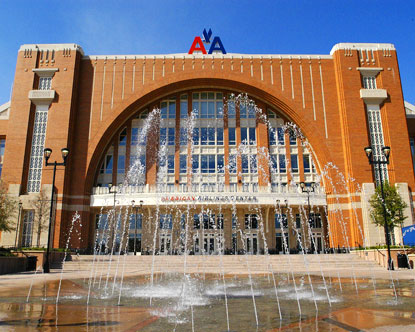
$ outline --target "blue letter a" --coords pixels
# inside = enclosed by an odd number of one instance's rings
[[[221,37],[216,36],[213,40],[210,48],[208,54],[212,54],[214,50],[215,51],[220,51],[223,53],[221,54],[226,54],[226,50],[225,50],[220,38]]]

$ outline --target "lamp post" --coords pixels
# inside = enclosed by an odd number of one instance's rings
[[[17,248],[17,242],[19,230],[20,222],[21,211],[23,203],[21,202],[18,203],[19,207],[17,223],[16,229],[15,244],[15,251]]]
[[[305,183],[306,182],[300,182],[300,186],[303,193],[307,193],[308,212],[308,222],[310,222],[311,218],[310,219],[311,212],[310,197],[310,193],[316,192],[315,191],[316,184],[313,182],[312,181],[310,187],[307,187]]]
[[[302,193],[307,193],[307,194],[308,214],[307,219],[308,224],[311,229],[312,224],[311,226],[311,212],[310,197],[310,193],[316,192],[315,191],[315,187],[316,187],[314,182],[311,182],[309,187],[306,186],[305,182],[300,182],[300,186],[302,191]],[[314,246],[312,241],[312,247]],[[315,247],[313,251],[313,247],[312,250],[313,252],[315,249]]]
[[[381,189],[382,203],[384,219],[384,228],[385,234],[388,253],[388,270],[394,270],[394,268],[391,257],[390,248],[390,238],[389,227],[387,221],[387,215],[385,201],[385,196],[383,186],[383,179],[381,165],[385,165],[389,164],[389,160],[390,152],[391,148],[389,146],[385,146],[381,149],[385,159],[381,158],[375,160],[373,154],[373,150],[371,146],[369,146],[364,148],[367,157],[370,165],[376,165],[379,175],[379,180]]]
[[[52,225],[53,207],[54,192],[55,186],[55,182],[56,170],[57,166],[66,166],[66,163],[69,152],[69,148],[62,148],[61,151],[63,162],[59,163],[56,161],[49,163],[48,161],[52,153],[52,149],[48,148],[45,148],[44,151],[45,162],[45,166],[53,166],[53,174],[52,189],[50,207],[50,213],[48,233],[48,238],[46,256],[45,261],[43,267],[44,273],[50,273],[49,255],[50,247],[51,229]]]

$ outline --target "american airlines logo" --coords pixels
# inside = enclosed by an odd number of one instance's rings
[[[202,35],[203,33],[203,39],[199,36],[195,37],[188,54],[193,54],[193,52],[198,51],[202,53],[203,54],[213,54],[214,52],[218,53],[219,52],[226,55],[226,51],[220,38],[221,37],[215,36],[211,42],[212,33],[212,30],[206,31],[206,29],[204,29]],[[210,47],[208,52],[207,53],[206,48]]]

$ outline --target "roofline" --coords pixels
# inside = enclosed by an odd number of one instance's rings
[[[205,58],[226,59],[260,59],[269,60],[292,59],[302,60],[321,59],[332,59],[332,55],[311,55],[289,54],[242,54],[238,53],[216,54],[197,54],[179,53],[174,54],[164,54],[142,55],[89,55],[83,56],[82,60],[121,60],[134,59],[132,60],[141,59],[145,60],[162,59],[201,59]]]

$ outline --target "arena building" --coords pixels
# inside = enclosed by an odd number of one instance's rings
[[[371,144],[375,158],[382,158],[381,146],[391,146],[389,165],[382,165],[381,175],[397,187],[407,204],[405,225],[413,225],[414,172],[406,113],[415,110],[411,104],[404,105],[396,50],[392,44],[363,44],[343,43],[335,45],[328,55],[255,55],[225,53],[222,43],[208,55],[198,44],[192,45],[190,54],[142,55],[85,55],[81,47],[73,44],[22,45],[18,53],[12,99],[0,108],[1,179],[9,192],[21,205],[14,221],[17,230],[1,234],[1,245],[24,247],[46,245],[50,205],[42,206],[52,197],[53,167],[45,165],[44,148],[53,149],[49,161],[62,163],[61,148],[69,148],[66,166],[57,166],[51,238],[54,247],[65,247],[75,211],[81,215],[82,226],[77,223],[69,241],[70,247],[91,250],[98,243],[119,249],[127,235],[129,251],[136,245],[137,251],[168,253],[182,252],[185,247],[194,253],[241,252],[260,253],[267,249],[275,252],[365,246],[386,242],[383,230],[374,226],[370,219],[369,201],[380,173],[373,170],[363,149]],[[394,229],[394,241],[401,242],[400,229]],[[39,224],[44,225],[37,242]]]

